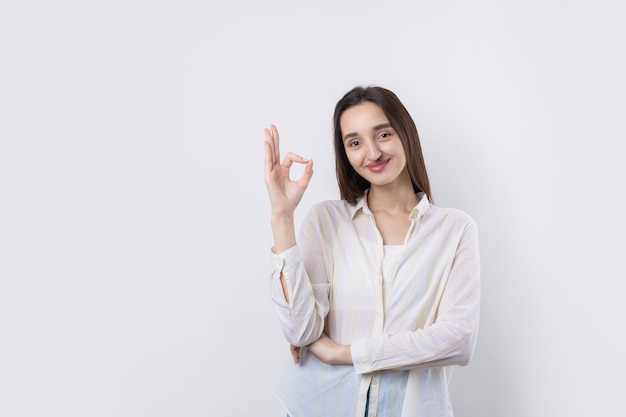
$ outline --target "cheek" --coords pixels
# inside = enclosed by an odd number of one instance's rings
[[[407,159],[406,158],[406,154],[405,154],[403,146],[402,146],[401,142],[397,141],[399,142],[393,144],[393,151],[395,155],[403,160]]]
[[[352,167],[356,169],[357,168],[360,166],[360,159],[357,153],[353,152],[347,152],[346,154],[349,162]]]

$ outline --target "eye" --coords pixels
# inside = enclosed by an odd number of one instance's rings
[[[358,140],[353,140],[348,142],[348,147],[355,147],[359,145],[360,143],[360,141]]]
[[[378,135],[378,139],[385,139],[390,137],[391,135],[391,133],[387,132],[382,132]]]

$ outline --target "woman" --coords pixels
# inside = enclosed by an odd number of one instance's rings
[[[479,318],[479,256],[476,223],[462,211],[434,206],[416,127],[408,112],[394,93],[381,87],[355,87],[337,103],[334,114],[334,136],[337,178],[342,200],[323,202],[314,206],[303,222],[298,241],[295,234],[294,213],[313,174],[313,161],[288,152],[280,163],[278,130],[273,125],[265,131],[265,179],[272,207],[273,255],[272,294],[286,339],[291,343],[295,365],[287,370],[279,395],[291,417],[336,416],[448,416],[453,415],[448,389],[452,365],[467,365],[474,348]],[[293,163],[304,164],[303,176],[295,182],[288,177]]]

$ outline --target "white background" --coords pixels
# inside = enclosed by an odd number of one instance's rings
[[[284,416],[273,392],[289,355],[268,295],[270,233],[268,204],[263,182],[263,127],[276,122],[282,134],[283,148],[315,159],[315,176],[300,209],[298,222],[313,202],[337,198],[331,142],[331,118],[334,103],[355,84],[378,84],[395,91],[416,119],[437,204],[466,210],[479,224],[483,277],[481,330],[473,363],[456,371],[451,389],[457,417],[517,417],[613,415],[623,405],[626,229],[624,219],[625,96],[624,17],[619,1],[331,1],[301,2],[282,0],[225,2],[128,0],[100,2],[40,1],[2,2],[0,15],[0,416]]]

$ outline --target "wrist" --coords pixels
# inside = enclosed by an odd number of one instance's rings
[[[340,363],[344,364],[351,365],[353,364],[351,352],[351,345],[341,345],[341,354]]]
[[[294,221],[294,213],[293,211],[283,212],[276,212],[272,211],[271,216],[271,221],[272,225],[277,224],[281,224],[290,223]]]
[[[329,359],[328,363],[340,365],[352,365],[351,345],[344,345],[336,344],[331,357]]]
[[[296,244],[295,228],[294,223],[293,213],[289,214],[276,215],[272,213],[271,223],[274,239],[274,247],[273,249],[274,253],[281,253],[292,247]]]

